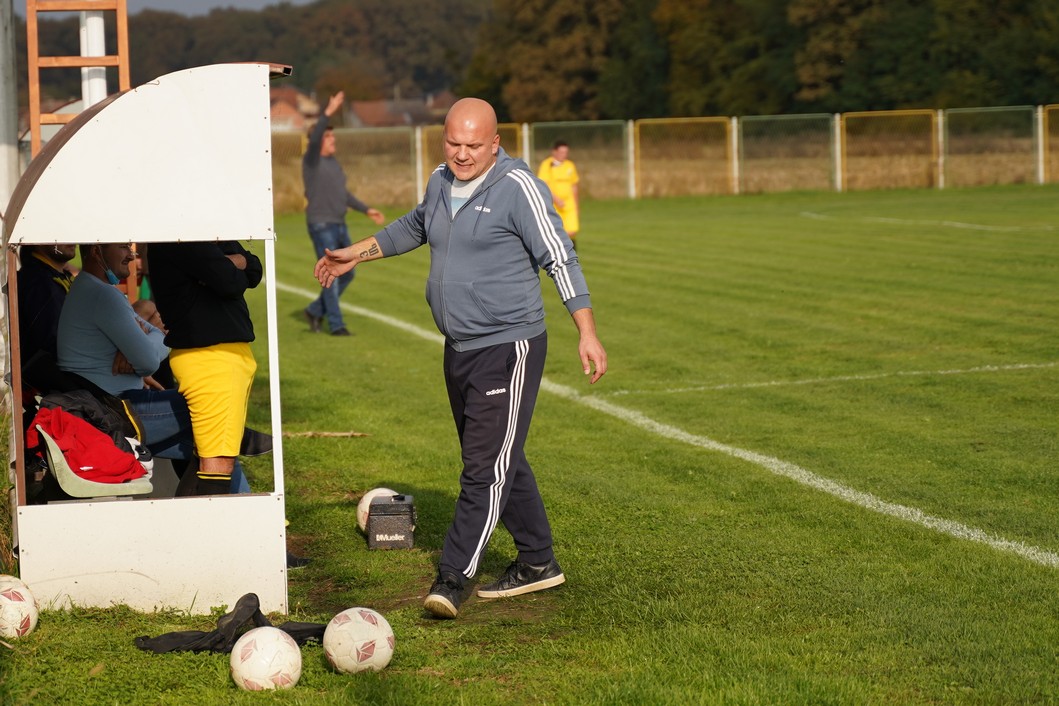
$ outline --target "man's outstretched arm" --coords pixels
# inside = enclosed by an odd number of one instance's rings
[[[371,236],[347,247],[336,250],[325,249],[325,254],[317,262],[314,269],[314,275],[322,286],[329,287],[336,278],[348,272],[361,262],[378,259],[382,259],[383,255],[375,236]]]

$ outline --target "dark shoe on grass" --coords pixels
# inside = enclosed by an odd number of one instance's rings
[[[289,569],[300,569],[305,567],[310,563],[310,559],[298,556],[287,550],[286,557],[286,567]]]
[[[495,582],[481,587],[477,591],[477,596],[481,598],[499,598],[516,596],[549,588],[562,584],[566,580],[558,562],[554,558],[547,563],[535,565],[514,561]]]
[[[249,457],[258,456],[271,452],[273,448],[272,435],[245,427],[241,444],[240,455]]]
[[[321,331],[322,317],[318,317],[311,314],[308,309],[303,310],[303,314],[310,327],[310,331],[313,333],[317,333]]]
[[[351,332],[347,328],[343,327],[335,330],[331,332],[331,336],[352,336]]]
[[[440,573],[432,585],[429,593],[424,602],[424,608],[437,618],[451,619],[456,617],[463,599],[464,589],[462,577],[448,572]]]

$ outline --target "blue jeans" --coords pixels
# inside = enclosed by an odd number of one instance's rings
[[[126,391],[120,396],[128,402],[142,424],[145,444],[154,456],[174,460],[190,460],[194,455],[194,442],[190,414],[184,397],[176,390],[161,390],[144,389]],[[241,463],[236,458],[232,476],[231,493],[246,493],[250,491]]]
[[[321,294],[305,310],[312,316],[318,318],[326,318],[331,332],[345,327],[339,304],[339,298],[355,277],[355,269],[343,275],[329,288],[321,288]],[[325,248],[332,251],[352,245],[346,224],[342,223],[309,223],[308,228],[318,259],[323,257]]]

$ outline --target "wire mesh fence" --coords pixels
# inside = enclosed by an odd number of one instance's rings
[[[648,197],[660,197],[732,193],[735,189],[733,181],[730,118],[650,119],[635,121],[635,156],[636,194]]]
[[[499,126],[501,144],[509,154],[523,158],[534,172],[558,139],[568,143],[579,172],[581,197],[591,199],[771,192],[797,190],[969,187],[996,184],[1059,182],[1059,105],[973,108],[942,111],[918,110],[795,115],[503,124]],[[442,125],[417,127],[336,129],[337,157],[347,172],[350,190],[368,204],[405,205],[418,201],[429,175],[444,159]],[[275,132],[272,139],[274,196],[277,213],[304,209],[300,167],[307,137],[299,132]]]
[[[1031,106],[979,109],[953,109],[944,112],[944,182],[946,186],[976,186],[998,184],[1032,183],[1037,173],[1034,157],[1037,142],[1034,130],[1035,109]]]
[[[909,111],[857,112],[844,114],[841,119],[842,129],[842,183],[845,189],[917,188],[937,186],[937,145],[936,112],[932,110],[907,110]]]
[[[776,116],[750,116],[739,119],[739,189],[741,193],[757,193],[796,190],[824,190],[833,188],[835,184],[833,149],[833,117],[829,114],[807,114]]]
[[[570,157],[577,166],[580,181],[579,188],[581,197],[591,199],[621,198],[628,195],[629,180],[627,138],[627,123],[623,121],[594,121],[590,122],[555,122],[535,123],[530,127],[531,141],[528,165],[536,172],[542,162],[549,154],[556,140],[566,141],[570,147]]]

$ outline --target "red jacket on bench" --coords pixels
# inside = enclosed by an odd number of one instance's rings
[[[68,464],[75,473],[86,480],[108,483],[118,483],[142,477],[147,473],[135,456],[117,448],[111,438],[87,422],[59,408],[42,408],[35,417],[27,433],[27,448],[35,448],[42,444],[42,440],[36,428],[38,424],[57,444],[64,455]]]

